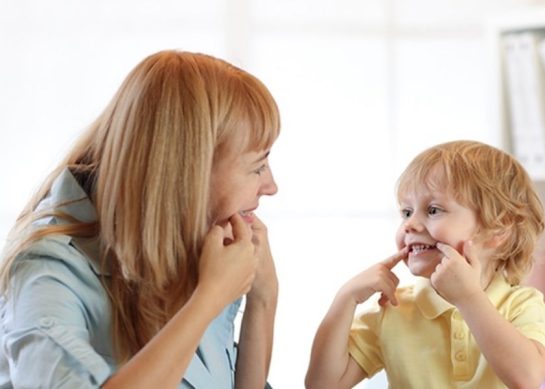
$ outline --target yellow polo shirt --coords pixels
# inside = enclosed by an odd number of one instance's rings
[[[397,292],[398,306],[388,305],[384,308],[376,306],[356,316],[353,322],[349,342],[349,353],[369,377],[385,368],[390,388],[502,388],[506,387],[494,373],[481,353],[473,337],[458,310],[435,292],[428,279],[418,278],[415,285],[399,288]],[[492,281],[486,291],[489,298],[498,311],[527,337],[545,345],[545,307],[542,294],[534,288],[509,285],[503,276],[498,274]]]

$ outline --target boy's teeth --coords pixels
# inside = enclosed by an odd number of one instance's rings
[[[411,248],[411,252],[417,254],[428,249],[435,247],[434,245],[416,244],[418,245],[413,245]]]

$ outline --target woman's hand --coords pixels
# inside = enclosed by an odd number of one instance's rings
[[[266,226],[254,215],[255,219],[251,226],[252,238],[258,263],[255,278],[249,292],[246,296],[246,300],[240,332],[236,373],[236,388],[264,388],[269,369],[272,352],[275,316],[278,292],[278,282],[274,264],[269,245]]]
[[[224,307],[249,291],[256,277],[256,271],[259,263],[252,237],[252,231],[239,214],[234,214],[229,220],[230,226],[222,227],[217,225],[211,228],[205,239],[199,265],[199,273],[198,290],[206,290],[213,293],[214,300],[220,304],[220,309]],[[229,227],[232,229],[232,239],[228,238]]]
[[[259,302],[267,303],[271,301],[275,302],[277,297],[278,289],[278,281],[275,266],[269,244],[268,237],[267,228],[263,222],[256,216],[251,228],[253,234],[252,238],[255,248],[255,252],[258,262],[256,276],[251,289],[247,297],[252,300]]]

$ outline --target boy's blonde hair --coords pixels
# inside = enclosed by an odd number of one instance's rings
[[[508,281],[513,285],[519,284],[523,276],[531,269],[532,255],[537,238],[544,228],[543,206],[532,182],[524,168],[510,155],[494,147],[475,141],[454,141],[431,147],[414,158],[399,178],[397,186],[397,199],[405,193],[413,191],[421,185],[427,186],[430,190],[452,194],[456,201],[470,208],[476,212],[482,235],[485,239],[496,234],[505,234],[505,239],[497,249],[495,260],[499,260],[499,270],[503,271]]]
[[[2,291],[7,292],[11,266],[15,257],[35,241],[50,234],[64,234],[80,237],[97,237],[101,247],[103,261],[109,261],[112,277],[104,282],[112,303],[113,332],[112,337],[117,358],[121,362],[126,361],[147,343],[185,301],[194,289],[198,278],[198,262],[204,238],[211,226],[210,207],[210,176],[215,161],[231,154],[248,150],[259,151],[269,149],[279,133],[280,121],[276,103],[267,88],[254,76],[222,60],[202,54],[173,51],[163,51],[145,58],[127,77],[106,109],[81,137],[62,163],[52,173],[25,209],[13,230],[12,237],[25,237],[13,240],[0,269]],[[67,167],[75,174],[87,176],[92,200],[97,210],[98,222],[84,223],[72,219],[68,224],[49,225],[39,229],[29,228],[33,221],[44,216],[33,211],[50,189],[54,179]]]

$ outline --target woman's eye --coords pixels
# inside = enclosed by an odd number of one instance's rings
[[[261,165],[258,169],[254,170],[254,173],[258,175],[260,175],[267,169],[267,165],[266,164],[262,164],[264,165]]]

